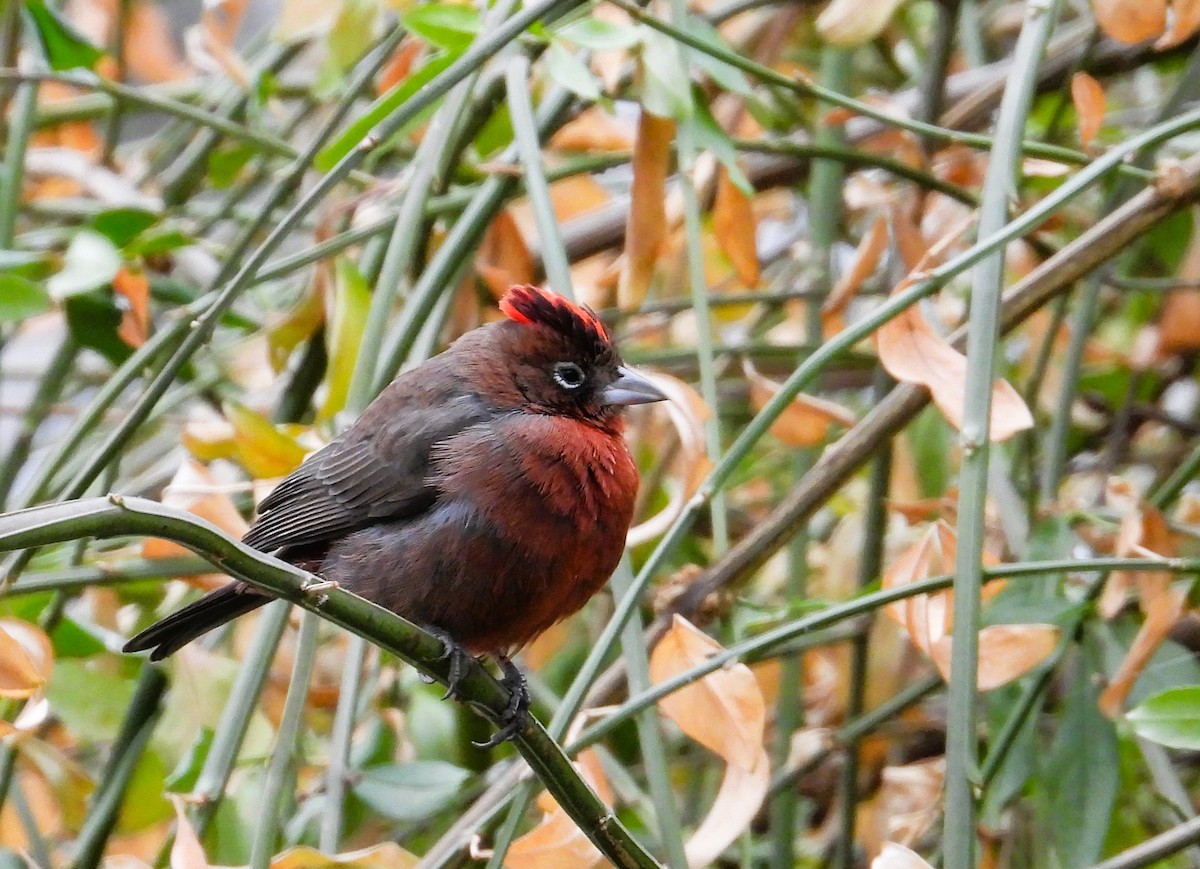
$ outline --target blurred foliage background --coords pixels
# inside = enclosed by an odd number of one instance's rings
[[[185,649],[161,667],[118,653],[125,637],[225,578],[208,562],[168,539],[90,539],[24,550],[7,533],[41,521],[20,509],[112,492],[156,498],[239,536],[269,488],[352,419],[391,378],[498,313],[495,302],[511,283],[543,283],[592,306],[616,330],[626,359],[654,373],[673,403],[638,411],[628,432],[644,476],[628,557],[605,594],[522,652],[539,717],[578,760],[580,774],[664,866],[682,867],[1182,867],[1199,865],[1200,631],[1193,610],[1200,513],[1200,249],[1193,203],[1200,189],[1199,0],[715,0],[471,2],[171,0],[7,0],[0,12],[0,498],[5,577],[0,603],[0,862],[5,866],[597,866],[603,858],[508,748],[479,751],[489,725],[408,666],[342,630],[277,604]]]

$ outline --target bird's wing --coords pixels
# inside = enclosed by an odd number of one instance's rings
[[[428,508],[435,500],[437,492],[428,482],[430,453],[435,446],[468,427],[488,420],[491,412],[475,395],[463,393],[456,382],[432,387],[438,377],[403,377],[394,382],[348,431],[314,455],[280,483],[260,506],[260,516],[242,540],[252,547],[269,552],[282,547],[302,547],[328,541],[375,522],[415,515]]]

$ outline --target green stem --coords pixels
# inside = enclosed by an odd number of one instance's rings
[[[993,387],[1000,330],[1000,305],[1004,282],[1004,246],[1000,245],[975,267],[967,339],[967,368],[964,411],[960,434],[963,456],[960,474],[953,617],[955,626],[948,694],[943,854],[946,865],[966,868],[975,866],[977,762],[977,674],[985,528]],[[1008,218],[1008,202],[1020,181],[1021,139],[1036,87],[1038,67],[1057,18],[1057,0],[1029,0],[1021,33],[1014,51],[1012,68],[999,111],[994,147],[987,170],[980,209],[979,234],[986,237],[1003,230]]]
[[[267,869],[274,851],[283,809],[282,802],[295,761],[303,715],[309,692],[309,686],[315,657],[320,619],[315,613],[309,611],[302,614],[296,648],[296,654],[283,711],[268,769],[262,796],[262,804],[252,842],[250,864],[251,869]]]

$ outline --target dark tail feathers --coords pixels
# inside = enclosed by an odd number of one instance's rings
[[[202,635],[231,620],[269,602],[272,598],[252,590],[242,583],[235,581],[208,593],[201,598],[152,625],[129,640],[122,650],[127,653],[153,649],[149,658],[153,661],[159,661]]]

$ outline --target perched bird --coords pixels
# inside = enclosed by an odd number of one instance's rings
[[[463,654],[495,656],[517,703],[528,704],[522,679],[507,657],[558,621],[579,610],[604,584],[621,557],[638,487],[638,472],[622,436],[624,407],[666,398],[649,380],[624,365],[608,331],[591,310],[534,286],[515,286],[499,303],[507,318],[466,333],[447,350],[394,380],[350,428],[310,457],[262,502],[259,516],[242,541],[284,559],[427,628],[442,638],[458,672]],[[159,660],[212,629],[269,601],[271,597],[239,581],[211,592],[134,636],[124,647],[127,652],[151,649],[151,660]]]

